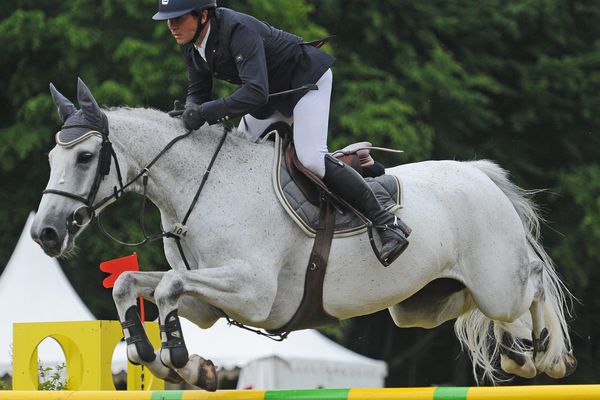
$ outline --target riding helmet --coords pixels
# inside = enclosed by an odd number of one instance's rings
[[[200,13],[206,9],[218,7],[217,6],[216,0],[159,0],[159,8],[157,13],[152,18],[155,20],[164,20],[176,18],[193,11]]]

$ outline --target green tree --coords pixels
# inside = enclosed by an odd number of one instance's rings
[[[598,16],[600,5],[583,1],[537,0],[432,1],[420,2],[404,1],[326,0],[314,1],[316,21],[337,35],[336,50],[338,61],[335,72],[336,90],[333,98],[339,105],[333,117],[334,132],[364,137],[378,144],[403,145],[406,160],[490,158],[497,161],[511,172],[516,183],[526,188],[544,188],[549,190],[535,197],[550,223],[543,231],[544,241],[569,286],[583,303],[576,306],[578,318],[573,325],[576,355],[580,356],[580,368],[568,382],[592,382],[598,379],[596,358],[600,351],[600,340],[596,334],[599,321],[593,289],[599,282],[593,267],[600,261],[596,250],[598,222],[595,218],[600,180],[595,172],[600,158],[598,109],[600,65]],[[408,333],[399,330],[391,334],[389,320],[374,316],[354,321],[366,331],[379,330],[389,336],[370,347],[359,341],[363,331],[350,324],[346,344],[392,361]],[[388,382],[413,385],[426,382],[431,373],[430,363],[426,362],[410,376],[393,373]],[[441,381],[454,379],[455,372],[449,371]],[[390,351],[381,353],[381,342],[391,343],[385,348]],[[420,353],[420,360],[430,359],[426,354]],[[447,338],[445,348],[453,348]]]

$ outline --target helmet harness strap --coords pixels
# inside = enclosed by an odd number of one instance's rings
[[[203,24],[202,21],[202,15],[204,10],[203,10],[198,14],[197,19],[197,28],[194,36],[189,43],[194,44],[201,34],[201,33],[210,20],[210,10],[208,11],[209,13],[205,22]]]

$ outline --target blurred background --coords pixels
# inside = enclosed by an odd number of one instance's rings
[[[526,189],[546,189],[534,197],[548,223],[543,227],[543,242],[570,290],[579,300],[571,326],[578,369],[562,383],[594,383],[600,378],[600,211],[600,2],[581,0],[381,0],[227,0],[218,3],[249,14],[312,41],[332,33],[338,36],[323,49],[336,56],[330,130],[330,151],[361,140],[406,151],[402,156],[377,157],[388,166],[431,159],[493,159],[511,172],[514,182]],[[75,98],[77,76],[84,80],[102,106],[150,107],[168,111],[176,98],[184,101],[187,83],[185,65],[165,23],[150,20],[158,5],[154,0],[17,0],[0,2],[0,268],[1,273],[12,252],[29,212],[36,209],[49,175],[47,156],[60,123],[47,87],[51,81],[68,98]],[[473,385],[470,361],[461,352],[450,322],[432,330],[397,328],[386,311],[346,321],[324,331],[327,335],[350,349],[389,362],[388,386]],[[101,284],[104,274],[98,270],[98,263],[132,252],[104,238],[95,224],[80,237],[77,252],[60,262],[77,292],[98,319],[118,319],[110,294]],[[108,230],[126,240],[140,238],[138,219],[141,197],[130,194],[102,214]],[[136,249],[143,270],[168,270],[160,242]],[[148,231],[159,230],[157,211],[151,209],[147,218]],[[223,96],[236,88],[219,82],[214,95]],[[542,376],[530,381],[513,380],[519,384],[552,382]]]

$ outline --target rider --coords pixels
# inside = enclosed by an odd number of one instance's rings
[[[383,209],[369,186],[358,173],[328,154],[327,137],[330,101],[333,75],[330,68],[335,59],[297,36],[275,28],[248,15],[217,6],[216,0],[159,0],[159,8],[153,20],[167,20],[169,30],[181,48],[188,70],[188,87],[185,109],[182,118],[186,128],[195,130],[206,122],[213,124],[226,121],[232,117],[243,116],[238,129],[244,132],[250,140],[257,140],[267,127],[277,121],[293,122],[293,138],[298,158],[303,165],[321,178],[331,190],[369,218],[377,228],[382,241],[381,257],[389,263],[398,257],[408,245],[406,238],[410,231],[395,215]],[[222,79],[241,86],[230,95],[216,100],[212,99],[212,78]],[[269,93],[284,91],[316,83],[318,90],[295,91],[290,94],[270,97]]]

